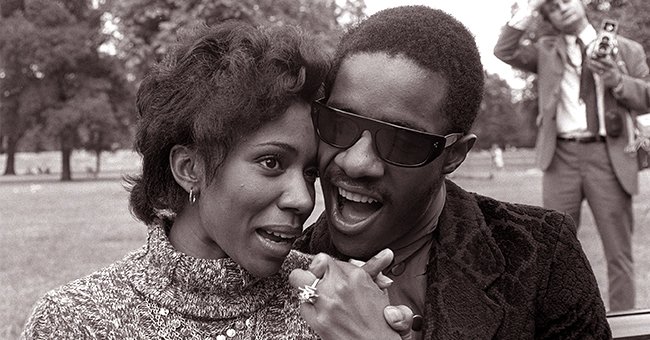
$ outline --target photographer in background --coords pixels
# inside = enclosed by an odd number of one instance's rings
[[[538,74],[539,102],[537,148],[537,164],[543,171],[543,203],[545,207],[569,213],[579,226],[582,201],[586,199],[590,207],[603,243],[607,263],[610,311],[633,309],[635,302],[634,269],[632,251],[633,214],[632,198],[638,191],[638,172],[636,155],[623,151],[633,136],[631,122],[637,111],[646,112],[650,109],[645,94],[648,89],[646,56],[640,44],[616,35],[616,23],[609,22],[611,30],[599,32],[589,24],[585,6],[580,0],[529,0],[521,6],[504,28],[493,51],[498,58],[514,67]],[[559,32],[555,35],[543,36],[535,44],[522,38],[526,29],[532,25],[537,12]]]

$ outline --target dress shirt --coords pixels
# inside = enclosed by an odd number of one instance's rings
[[[573,35],[564,35],[566,46],[566,58],[564,64],[564,71],[561,80],[556,116],[557,130],[559,135],[568,136],[579,136],[587,134],[586,104],[579,98],[580,90],[580,78],[582,59],[582,53],[577,41],[578,36],[587,46],[596,38],[596,33],[592,26],[588,26],[577,36]],[[602,100],[602,95],[597,94],[597,106],[599,113],[599,129],[604,130],[604,124],[602,117],[600,106],[598,102]],[[597,92],[601,92],[598,80],[598,76],[594,76],[596,83]]]

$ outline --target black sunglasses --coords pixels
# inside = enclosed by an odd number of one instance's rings
[[[446,136],[436,135],[366,117],[328,106],[322,98],[312,104],[312,117],[315,128],[321,140],[335,148],[346,149],[354,145],[361,137],[363,131],[367,130],[372,134],[377,154],[382,160],[390,164],[402,167],[418,167],[423,166],[437,158],[445,148],[451,146],[462,137],[463,133],[453,133]]]

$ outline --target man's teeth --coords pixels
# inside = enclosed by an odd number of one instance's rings
[[[365,203],[369,203],[369,204],[377,202],[378,201],[370,197],[359,194],[346,191],[342,188],[338,188],[339,195],[340,195],[346,199],[354,202]]]

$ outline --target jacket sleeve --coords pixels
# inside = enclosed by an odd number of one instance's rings
[[[615,98],[627,107],[635,111],[644,113],[650,111],[650,82],[649,69],[646,60],[646,53],[641,45],[633,41],[629,41],[629,49],[620,51],[625,53],[624,57],[628,74],[623,75],[621,81],[621,86],[619,91],[612,91]]]
[[[575,225],[572,219],[565,214],[559,231],[552,261],[550,265],[547,285],[545,289],[540,292],[538,303],[538,312],[542,321],[536,325],[536,338],[549,339],[611,339],[611,332],[606,317],[606,312],[595,277],[588,260],[577,238]]]
[[[537,73],[538,52],[535,44],[528,40],[520,41],[525,32],[505,24],[494,48],[494,55],[502,61],[516,68],[530,72]]]

